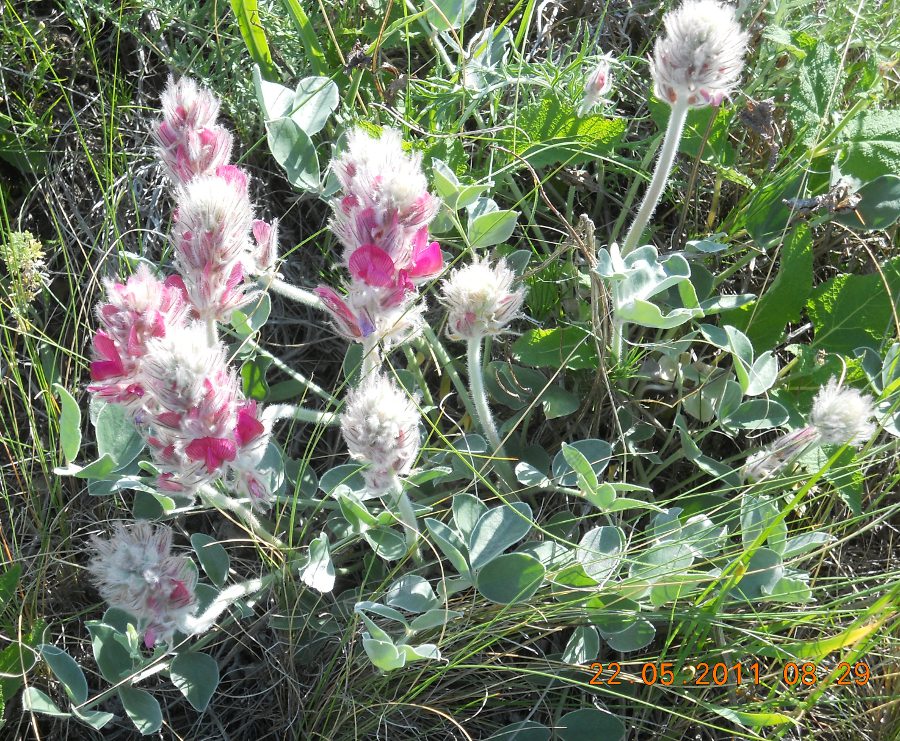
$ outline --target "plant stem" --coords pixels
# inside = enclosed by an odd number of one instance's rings
[[[680,100],[673,104],[660,155],[650,184],[635,219],[624,240],[621,252],[623,257],[628,254],[636,247],[645,228],[657,205],[671,171],[682,134],[688,110],[686,101]]]
[[[423,337],[430,346],[439,364],[448,375],[460,398],[468,414],[473,421],[477,419],[477,413],[470,397],[469,392],[459,375],[447,350],[431,328],[426,326],[423,331]]]
[[[322,310],[324,309],[324,305],[320,299],[313,293],[304,289],[299,288],[276,278],[272,277],[263,279],[263,286],[287,298],[310,307]]]
[[[323,412],[289,404],[275,404],[266,406],[264,414],[274,421],[276,420],[291,419],[312,424],[319,424],[327,426],[335,426],[339,424],[338,415],[332,412]]]
[[[270,545],[280,549],[288,548],[281,540],[269,532],[250,509],[238,501],[219,492],[211,485],[202,486],[199,492],[202,501],[213,508],[233,512],[250,530],[256,536]]]
[[[379,352],[377,336],[374,334],[364,338],[362,343],[363,353],[361,373],[360,380],[361,382],[374,372],[378,370],[381,364],[380,352]]]
[[[503,459],[504,454],[501,440],[489,408],[485,391],[481,364],[482,338],[470,338],[468,342],[467,351],[468,371],[472,398],[475,405],[478,420],[481,428],[493,449],[493,461],[499,475],[512,487],[516,481],[511,467],[507,461]]]
[[[214,347],[218,342],[217,328],[215,319],[210,318],[206,320],[207,342],[209,347]]]

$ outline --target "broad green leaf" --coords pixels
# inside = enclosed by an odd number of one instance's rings
[[[758,356],[748,371],[748,382],[745,391],[746,395],[751,396],[757,396],[764,393],[770,389],[777,379],[778,371],[778,362],[772,351],[767,351]]]
[[[387,590],[386,603],[391,606],[415,613],[424,613],[436,606],[437,598],[432,588],[427,580],[420,576],[408,574],[395,581]]]
[[[320,168],[316,149],[308,134],[292,118],[284,117],[272,121],[266,124],[267,136],[271,153],[280,166],[284,169],[288,180],[294,186],[303,190],[318,190],[320,186]]]
[[[244,339],[256,332],[267,322],[271,312],[271,300],[268,293],[260,293],[258,298],[242,308],[233,312],[231,318],[231,324],[240,337]],[[270,363],[272,358],[266,358]]]
[[[363,646],[365,651],[369,658],[376,667],[384,671],[391,671],[403,667],[406,662],[406,656],[405,652],[401,651],[391,642],[378,640],[364,635],[363,640]]]
[[[253,80],[257,100],[262,110],[264,122],[284,117],[289,116],[293,107],[294,91],[290,88],[280,84],[267,81],[262,76],[259,65],[253,64]]]
[[[339,486],[343,485],[355,492],[359,492],[365,489],[365,481],[361,473],[361,466],[354,463],[352,464],[343,464],[330,469],[321,476],[318,483],[319,489],[327,494],[331,495]]]
[[[231,0],[231,6],[236,18],[243,38],[251,58],[260,68],[264,77],[271,78],[275,77],[275,70],[263,27],[259,15],[259,8],[257,0]]]
[[[305,78],[298,83],[293,99],[291,111],[288,115],[307,135],[311,137],[321,131],[330,116],[339,104],[339,91],[337,85],[330,78],[314,76]]]
[[[266,400],[270,390],[266,377],[267,371],[272,362],[271,358],[264,356],[258,356],[243,363],[240,371],[243,393],[246,398],[261,401]]]
[[[482,249],[505,242],[511,236],[516,224],[519,215],[517,211],[507,210],[502,210],[481,214],[470,221],[468,228],[468,238],[472,249]]]
[[[594,337],[586,330],[576,325],[551,329],[534,329],[526,331],[513,345],[512,351],[516,360],[530,366],[557,369],[562,367],[572,370],[594,369],[599,365]]]
[[[777,583],[784,575],[784,568],[780,557],[778,553],[768,548],[759,548],[750,559],[739,583],[731,590],[731,594],[735,597],[755,602],[770,593]]]
[[[748,549],[763,532],[769,531],[766,541],[769,548],[779,554],[784,553],[787,537],[787,525],[783,519],[775,524],[780,512],[769,497],[761,494],[757,494],[747,491],[741,498],[741,540],[744,548]]]
[[[118,690],[119,696],[127,714],[141,735],[149,735],[158,731],[162,724],[162,713],[158,701],[148,692],[133,687],[121,686]]]
[[[195,533],[190,536],[191,544],[205,573],[216,586],[221,588],[226,582],[230,566],[230,559],[225,548],[214,539],[208,535],[200,533]]]
[[[883,175],[869,182],[863,184],[857,192],[861,199],[855,210],[834,215],[834,220],[848,227],[865,230],[883,230],[888,228],[900,219],[900,176],[894,175]]]
[[[754,399],[743,403],[731,414],[722,423],[730,427],[752,430],[776,428],[788,421],[789,415],[786,409],[779,403],[770,399]]]
[[[76,661],[63,650],[49,644],[43,644],[39,648],[42,657],[53,673],[63,686],[70,700],[75,704],[81,704],[86,701],[88,694],[88,687],[83,671]]]
[[[335,569],[330,555],[327,534],[321,533],[311,541],[309,548],[308,561],[300,572],[300,578],[307,585],[322,593],[328,593],[333,589],[335,581]]]
[[[592,626],[578,626],[573,632],[564,650],[562,660],[568,664],[579,665],[589,663],[599,656],[600,646],[600,639],[596,629]]]
[[[89,621],[85,624],[91,636],[93,653],[99,669],[104,678],[109,682],[116,683],[132,673],[134,663],[130,651],[126,637],[110,626],[98,621]]]
[[[607,467],[612,457],[612,446],[605,441],[596,439],[587,439],[573,442],[564,446],[554,457],[552,467],[552,473],[562,486],[571,487],[577,485],[579,473],[569,462],[569,458],[576,460],[583,459],[582,464],[587,464],[588,468],[580,475],[585,475],[589,472],[594,474],[593,481],[595,485],[599,477]]]
[[[504,133],[501,141],[516,154],[511,163],[517,167],[519,156],[537,168],[559,163],[574,165],[592,160],[610,151],[621,140],[626,128],[626,121],[623,117],[607,118],[601,115],[577,116],[574,108],[562,100],[553,92],[547,92],[541,100],[522,109],[516,118],[515,127]]]
[[[868,182],[885,175],[896,175],[900,170],[900,109],[884,109],[880,110],[868,109],[857,114],[842,131],[842,138],[846,144],[846,155],[838,162],[841,172],[864,182]]]
[[[816,288],[807,304],[807,312],[813,324],[815,332],[812,344],[814,348],[851,356],[856,348],[869,347],[878,351],[886,337],[894,336],[893,321],[893,308],[900,303],[900,258],[894,258],[883,265],[880,272],[863,275],[842,274],[830,279]]]
[[[114,714],[107,712],[87,710],[79,710],[73,706],[72,714],[80,721],[99,731],[115,718]]]
[[[476,0],[426,0],[422,7],[426,10],[425,17],[437,32],[442,32],[461,28],[474,12],[476,5]]]
[[[407,662],[412,662],[422,660],[440,660],[441,656],[440,652],[436,645],[427,643],[416,646],[405,644],[396,647],[405,654]]]
[[[131,416],[122,405],[109,403],[100,410],[95,423],[98,451],[101,456],[108,454],[115,462],[117,468],[122,468],[133,461],[143,449],[145,444],[135,425]]]
[[[692,550],[688,545],[680,543],[664,543],[659,545],[652,546],[636,556],[629,569],[629,575],[630,579],[652,582],[689,568],[693,562],[694,556]]]
[[[463,613],[457,611],[442,609],[431,609],[412,620],[409,625],[410,629],[414,631],[422,631],[431,629],[442,626],[451,620],[462,617]]]
[[[78,403],[70,393],[60,384],[54,384],[54,388],[59,396],[61,408],[59,423],[60,442],[65,460],[71,464],[77,456],[81,445],[81,413]]]
[[[522,409],[530,405],[547,385],[548,381],[545,375],[538,370],[496,361],[488,364],[485,370],[485,387],[492,398],[510,408],[516,410]]]
[[[621,565],[625,546],[625,537],[623,532],[620,528],[612,526],[600,526],[588,531],[580,540],[577,551],[577,558],[587,575],[596,581],[598,585],[602,586],[616,575]]]
[[[469,559],[472,570],[476,571],[485,566],[505,550],[523,538],[531,529],[533,523],[531,509],[526,503],[517,502],[507,505],[501,505],[489,510],[481,516],[472,531],[469,540]]]
[[[0,616],[5,611],[6,607],[15,595],[21,573],[21,564],[13,563],[5,568],[5,571],[0,576]]]
[[[784,545],[783,558],[787,559],[796,557],[817,549],[822,546],[833,541],[833,537],[828,534],[823,532],[814,531],[788,538]]]
[[[610,712],[592,707],[587,707],[564,714],[556,725],[556,733],[561,741],[615,741],[621,741],[625,738],[626,729],[621,720]]]
[[[363,536],[378,556],[383,559],[389,561],[400,560],[407,552],[407,546],[404,537],[393,530],[385,527],[378,527],[367,530]]]
[[[464,554],[465,546],[455,531],[444,523],[432,518],[426,518],[424,521],[432,537],[440,550],[458,572],[463,575],[469,574],[469,567]]]
[[[829,125],[830,113],[841,104],[842,79],[840,58],[836,50],[820,39],[797,67],[788,97],[790,102],[788,116],[797,137],[805,146],[809,147],[829,133],[831,127]]]
[[[69,717],[69,713],[61,711],[46,693],[33,686],[29,686],[24,691],[22,697],[22,703],[23,707],[26,711],[38,713],[55,717],[65,718]]]
[[[646,647],[652,642],[656,634],[656,629],[648,620],[641,618],[635,618],[627,627],[620,631],[603,633],[603,637],[606,642],[613,650],[623,652],[635,651]]]
[[[203,712],[206,708],[219,683],[219,669],[216,660],[207,654],[196,651],[187,651],[179,654],[171,662],[169,669],[172,682],[181,692],[196,711]]]
[[[476,497],[465,493],[454,495],[452,502],[453,521],[464,540],[468,541],[478,521],[488,510],[487,506]]]
[[[477,572],[476,585],[480,593],[488,600],[500,604],[511,604],[527,601],[542,585],[546,571],[543,565],[535,557],[522,553],[512,553],[497,556],[489,561]]]
[[[567,416],[575,412],[581,404],[582,400],[579,396],[556,385],[550,385],[544,391],[541,396],[541,401],[546,420],[550,420]]]
[[[786,324],[800,320],[801,312],[812,290],[813,281],[812,237],[808,225],[801,224],[789,232],[780,248],[778,270],[774,279],[757,301],[723,315],[723,322],[733,325],[744,332],[758,350],[774,347],[783,337]]]

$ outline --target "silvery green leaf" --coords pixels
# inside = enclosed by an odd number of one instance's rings
[[[326,533],[322,533],[310,543],[307,564],[300,570],[300,578],[307,585],[322,593],[328,593],[333,589],[335,581],[335,571],[329,551],[328,539]]]
[[[288,115],[310,137],[321,131],[330,116],[339,104],[339,90],[334,81],[326,77],[313,77],[305,78],[299,82],[293,95],[291,111]]]

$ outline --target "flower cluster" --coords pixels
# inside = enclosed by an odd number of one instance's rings
[[[139,522],[129,527],[117,523],[110,539],[94,538],[94,555],[88,568],[101,596],[113,607],[124,610],[137,618],[139,629],[143,632],[145,645],[152,649],[159,641],[170,642],[176,630],[183,630],[184,621],[195,612],[197,605],[195,590],[198,573],[187,558],[171,555],[172,531],[168,527],[152,525],[146,522]]]
[[[341,417],[341,430],[351,456],[367,466],[362,472],[369,490],[377,495],[390,490],[397,476],[409,473],[419,450],[420,438],[418,426],[419,414],[414,403],[398,386],[382,374],[371,374],[364,378],[360,385],[348,394],[345,409]]]
[[[162,97],[164,118],[156,127],[160,157],[175,182],[177,205],[172,235],[177,273],[161,281],[143,264],[125,283],[106,281],[107,301],[96,310],[101,327],[93,338],[94,355],[89,390],[105,401],[124,405],[147,442],[159,472],[158,484],[163,490],[193,496],[200,487],[221,479],[259,508],[268,505],[272,493],[256,471],[268,444],[269,432],[256,403],[243,398],[238,380],[215,333],[215,321],[225,321],[254,294],[243,281],[248,271],[272,268],[276,256],[277,225],[253,220],[246,173],[229,163],[231,136],[214,122],[219,105],[214,96],[189,80],[171,81]],[[250,243],[251,231],[256,241],[255,258]]]
[[[373,337],[387,346],[401,342],[418,332],[422,307],[418,300],[417,285],[439,274],[443,267],[443,259],[437,242],[429,242],[428,225],[437,213],[439,202],[428,190],[421,164],[421,156],[404,154],[400,135],[392,129],[385,129],[380,139],[374,139],[362,129],[355,129],[349,134],[346,150],[332,165],[342,187],[342,194],[333,204],[332,229],[344,248],[344,264],[351,276],[345,297],[326,285],[315,290],[331,315],[338,332],[351,341],[362,341]]]
[[[654,83],[654,93],[659,99],[671,104],[681,102],[690,107],[716,106],[735,88],[741,74],[748,38],[736,19],[734,9],[720,4],[715,0],[686,0],[680,7],[666,14],[664,20],[666,35],[657,40],[651,62],[651,71]]]
[[[478,339],[499,334],[517,316],[525,297],[525,290],[522,286],[514,287],[517,277],[502,258],[492,266],[486,258],[480,258],[461,268],[456,269],[442,284],[441,302],[448,308],[448,334],[452,339],[461,340]]]
[[[814,399],[808,419],[808,425],[779,438],[767,448],[750,456],[744,466],[743,475],[748,481],[758,481],[775,475],[785,470],[807,449],[816,444],[860,446],[874,435],[875,427],[871,420],[875,413],[873,398],[854,389],[842,388],[835,378],[831,378],[825,386],[821,387]]]

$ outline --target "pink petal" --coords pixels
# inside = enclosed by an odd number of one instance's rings
[[[390,256],[383,249],[371,244],[366,244],[354,251],[350,257],[348,264],[351,275],[371,286],[380,287],[389,287],[395,283],[396,271],[394,263]]]
[[[236,446],[233,441],[222,438],[205,437],[195,439],[185,448],[185,452],[190,460],[197,461],[205,460],[207,472],[211,473],[220,468],[223,462],[234,460],[236,456]]]
[[[443,259],[441,251],[437,242],[432,242],[420,248],[414,248],[411,265],[409,269],[409,275],[413,278],[419,278],[436,274],[443,268]]]
[[[265,429],[263,424],[256,417],[256,406],[255,403],[238,411],[238,418],[235,432],[235,436],[239,445],[243,446],[256,438],[263,433]]]

